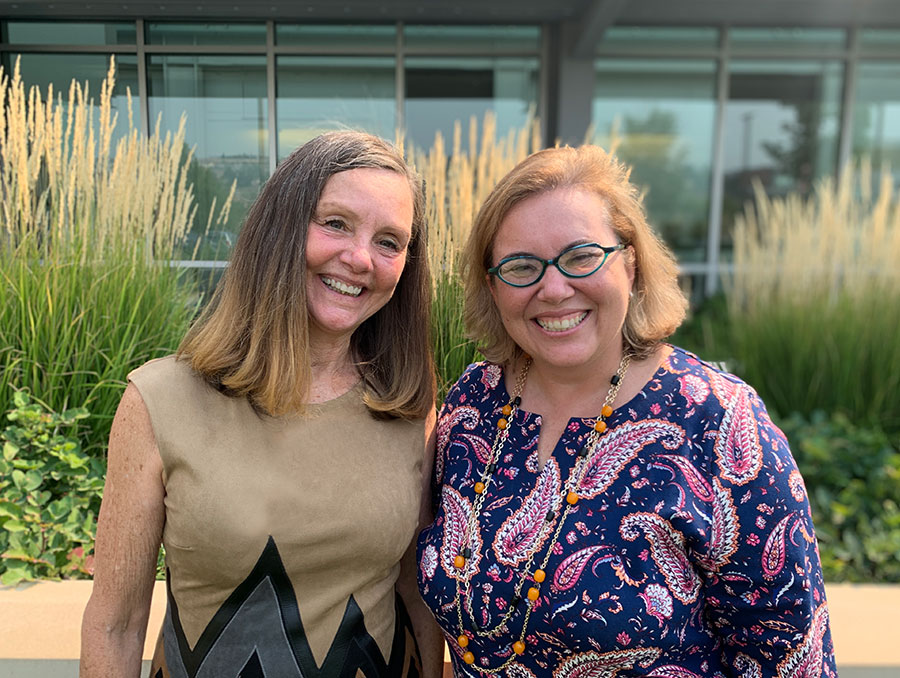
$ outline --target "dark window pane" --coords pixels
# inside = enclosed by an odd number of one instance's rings
[[[146,24],[145,29],[147,43],[157,45],[255,45],[264,46],[266,42],[266,26],[262,23],[186,23],[155,22]]]
[[[134,22],[115,22],[105,23],[83,22],[48,22],[26,21],[8,21],[5,26],[6,38],[9,43],[14,44],[94,45],[136,45],[136,27]]]

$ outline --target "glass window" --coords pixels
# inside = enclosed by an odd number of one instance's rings
[[[725,128],[723,244],[729,248],[735,214],[743,210],[746,201],[752,200],[754,183],[759,182],[769,196],[795,193],[805,196],[810,193],[815,179],[836,171],[843,77],[843,64],[836,61],[810,62],[734,61],[731,66],[729,81],[729,97],[725,112]]]
[[[414,50],[418,49],[433,50],[447,49],[453,51],[467,50],[488,54],[498,51],[510,50],[525,51],[537,51],[540,47],[540,29],[536,26],[454,26],[432,25],[410,25],[404,27],[404,44],[407,49]]]
[[[873,160],[873,168],[877,171],[881,164],[887,160],[895,173],[900,173],[900,62],[886,63],[863,62],[859,66],[856,89],[853,128],[853,153],[856,158],[866,155]]]
[[[52,84],[55,99],[61,94],[64,106],[67,101],[68,93],[73,79],[88,86],[88,96],[96,100],[100,96],[102,82],[106,77],[110,64],[110,56],[102,54],[5,53],[3,57],[4,69],[8,75],[12,72],[17,58],[20,59],[20,73],[26,89],[36,85],[46,97],[47,87]],[[112,140],[113,144],[127,133],[128,118],[127,93],[129,88],[132,96],[132,115],[135,126],[139,127],[141,123],[138,100],[137,61],[136,56],[124,55],[115,55],[116,79],[111,102],[112,110],[118,117]]]
[[[651,27],[613,26],[605,31],[602,40],[598,45],[599,49],[605,51],[638,51],[681,50],[702,48],[715,49],[719,42],[719,29],[708,27]]]
[[[407,137],[416,147],[427,148],[432,145],[437,131],[441,132],[447,145],[452,142],[454,122],[459,120],[463,124],[462,151],[468,148],[468,122],[473,115],[480,121],[488,110],[496,114],[496,136],[503,136],[511,130],[523,128],[536,108],[538,92],[538,60],[528,58],[462,58],[444,59],[406,58],[405,80],[406,84],[405,121]]]
[[[729,33],[731,47],[737,52],[776,50],[780,52],[819,52],[823,51],[836,52],[842,51],[846,45],[846,31],[842,29],[820,28],[733,28]]]
[[[865,54],[900,54],[900,29],[864,29],[860,31],[860,43],[861,51]]]
[[[146,43],[156,45],[266,45],[266,27],[264,23],[186,23],[152,22],[145,25]]]
[[[5,41],[14,44],[92,45],[136,45],[136,27],[134,22],[95,23],[89,22],[49,22],[27,21],[8,21],[5,25]]]
[[[687,60],[639,60],[605,59],[597,61],[592,116],[595,143],[606,148],[616,144],[618,157],[633,167],[632,180],[646,191],[645,203],[650,222],[676,252],[682,262],[705,260],[715,108],[715,62]]]
[[[356,48],[380,48],[396,50],[396,25],[331,25],[315,24],[307,25],[285,24],[276,24],[276,44],[314,48],[332,48],[336,45],[352,46]]]
[[[266,69],[265,56],[173,56],[151,55],[148,59],[148,101],[151,121],[161,114],[163,129],[175,130],[183,113],[187,116],[185,144],[194,147],[194,159],[189,177],[194,184],[198,207],[195,229],[205,228],[209,207],[215,197],[219,207],[228,195],[232,181],[237,180],[237,188],[228,223],[223,226],[212,226],[204,247],[197,252],[200,259],[225,258],[234,242],[234,235],[268,175]]]
[[[359,129],[390,139],[395,136],[396,118],[395,59],[386,57],[286,57],[277,58],[277,107],[279,159],[283,158],[300,145],[323,131],[338,129]]]

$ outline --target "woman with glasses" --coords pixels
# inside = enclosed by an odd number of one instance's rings
[[[479,211],[465,251],[466,323],[488,361],[470,366],[448,394],[438,419],[435,470],[436,519],[419,537],[419,588],[448,638],[456,675],[574,678],[647,675],[651,677],[836,675],[821,572],[806,493],[783,434],[772,424],[760,399],[748,385],[664,341],[682,322],[687,304],[677,284],[677,262],[647,224],[637,189],[629,183],[627,169],[598,147],[548,149],[530,156],[501,180]]]

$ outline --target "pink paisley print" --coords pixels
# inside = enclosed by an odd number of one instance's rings
[[[754,659],[743,653],[738,653],[735,658],[734,663],[734,668],[737,672],[738,678],[762,678],[762,670],[760,664]]]
[[[671,618],[674,610],[672,596],[667,588],[658,584],[648,584],[644,591],[638,594],[645,604],[647,612],[657,620],[661,628],[667,619]]]
[[[717,371],[704,367],[704,372],[708,378],[711,390],[723,408],[727,408],[738,388],[738,384]]]
[[[651,419],[634,422],[628,421],[612,429],[600,438],[582,478],[579,493],[583,498],[592,498],[604,492],[614,482],[625,465],[634,459],[644,447],[657,441],[669,450],[677,449],[684,441],[684,432],[682,428],[668,421]]]
[[[481,382],[485,386],[487,390],[492,390],[496,388],[500,382],[502,375],[502,366],[495,364],[488,364],[483,371],[481,378]]]
[[[497,531],[493,544],[493,549],[499,563],[514,566],[526,559],[531,552],[539,550],[551,533],[554,522],[549,522],[545,519],[550,510],[558,514],[561,500],[560,495],[560,476],[559,467],[555,459],[550,458],[546,463],[535,487],[524,500],[520,508],[508,518]]]
[[[822,675],[823,661],[823,640],[828,628],[828,615],[827,604],[823,602],[816,610],[813,616],[812,625],[799,647],[790,652],[784,660],[778,664],[778,678],[818,678]]]
[[[697,674],[687,669],[676,665],[662,665],[664,666],[657,667],[647,674],[648,678],[702,678]]]
[[[714,498],[712,487],[705,477],[701,475],[694,465],[684,457],[679,455],[658,454],[653,456],[656,459],[662,459],[671,463],[679,469],[685,478],[692,493],[703,502],[712,502]]]
[[[740,524],[731,493],[718,479],[713,478],[714,495],[711,503],[712,511],[708,551],[705,557],[698,557],[698,561],[708,570],[716,571],[729,563],[731,557],[739,547]]]
[[[704,403],[710,393],[710,388],[706,382],[697,375],[688,374],[678,379],[680,386],[679,393],[687,400],[688,404],[700,404]]]
[[[504,674],[506,678],[535,678],[535,674],[525,667],[517,663],[511,663],[506,669]]]
[[[762,555],[762,565],[763,573],[766,578],[773,578],[779,574],[784,566],[786,553],[786,544],[785,544],[787,529],[790,523],[795,519],[796,515],[792,512],[780,520],[769,535],[765,544]]]
[[[660,655],[660,649],[653,647],[647,647],[622,650],[604,653],[588,652],[575,655],[563,662],[553,673],[553,678],[612,678],[620,671],[633,668],[636,664],[645,668],[650,666]]]
[[[439,482],[443,479],[444,462],[451,431],[455,426],[460,425],[466,430],[470,431],[476,428],[481,418],[479,411],[475,407],[465,406],[458,406],[448,414],[440,418],[437,425],[436,438],[436,445],[437,453],[435,457],[435,477]]]
[[[807,498],[805,484],[798,470],[794,470],[790,473],[788,481],[792,497],[799,502],[805,502]]]
[[[554,589],[558,591],[564,591],[573,587],[579,579],[592,556],[599,551],[610,548],[610,547],[602,545],[596,545],[578,551],[569,556],[562,562],[554,573],[553,582]]]
[[[441,566],[446,574],[454,579],[460,574],[454,563],[455,558],[463,547],[463,541],[472,511],[471,503],[456,490],[451,487],[445,487],[441,494],[441,509],[444,515],[443,540],[440,549]],[[467,559],[465,568],[462,574],[464,578],[468,579],[478,571],[478,566],[481,559],[481,544],[480,529],[476,527],[469,547],[471,551],[471,557]]]
[[[424,579],[428,580],[432,579],[436,570],[438,562],[438,553],[434,545],[429,544],[424,550],[420,564],[420,568]]]
[[[463,434],[459,434],[459,438],[467,443],[469,447],[473,450],[477,458],[481,463],[486,464],[488,463],[491,451],[491,444],[482,438],[473,434]]]
[[[743,485],[756,478],[762,464],[762,447],[759,439],[757,423],[752,411],[747,389],[739,389],[724,413],[715,446],[716,460],[724,478],[737,485]]]
[[[627,541],[633,541],[639,537],[642,531],[650,544],[651,556],[661,571],[673,595],[685,604],[695,601],[700,590],[701,582],[686,554],[683,535],[672,527],[670,523],[655,513],[638,512],[628,515],[623,519],[620,528],[620,533]]]

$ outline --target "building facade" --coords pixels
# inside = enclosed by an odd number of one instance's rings
[[[771,195],[811,192],[817,179],[837,173],[846,163],[868,156],[876,168],[890,161],[896,182],[900,180],[900,0],[678,0],[497,0],[444,3],[428,1],[196,2],[0,2],[0,58],[8,75],[18,63],[24,83],[67,93],[72,78],[87,82],[95,95],[113,56],[118,70],[113,102],[122,122],[130,115],[141,128],[175,129],[186,112],[188,144],[195,147],[194,179],[199,203],[204,206],[238,180],[231,222],[210,236],[214,251],[224,258],[245,211],[276,163],[301,143],[324,130],[351,127],[393,138],[399,129],[415,146],[430,147],[437,131],[451,139],[454,122],[495,113],[498,136],[538,118],[545,144],[591,142],[615,147],[645,191],[650,220],[673,248],[695,293],[713,292],[729,262],[733,222],[758,183]]]

